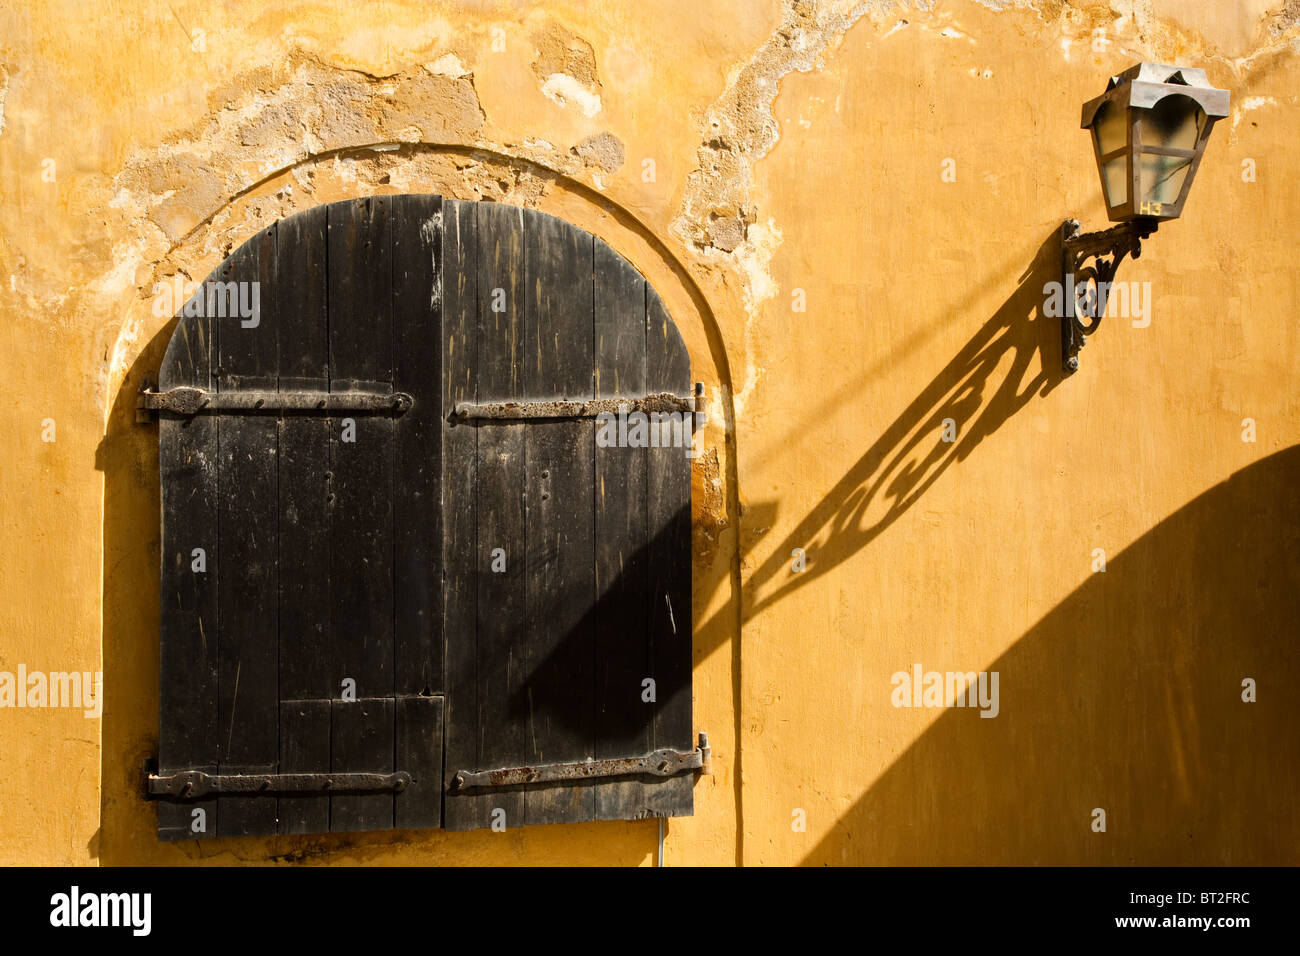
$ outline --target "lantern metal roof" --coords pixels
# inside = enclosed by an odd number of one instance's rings
[[[1228,116],[1230,95],[1229,91],[1212,87],[1203,69],[1144,62],[1135,65],[1110,78],[1106,92],[1084,104],[1082,108],[1081,129],[1090,127],[1097,111],[1104,102],[1118,100],[1122,105],[1148,109],[1165,96],[1177,94],[1193,99],[1210,118],[1222,118]]]

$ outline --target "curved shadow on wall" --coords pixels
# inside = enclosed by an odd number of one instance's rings
[[[1187,504],[1126,548],[985,669],[1000,673],[1000,715],[990,720],[967,708],[935,712],[937,719],[882,775],[805,858],[806,864],[1138,864],[1295,864],[1300,831],[1293,798],[1300,775],[1293,693],[1300,680],[1296,625],[1300,602],[1300,445],[1248,466]],[[1244,678],[1257,681],[1258,702],[1242,702]],[[1092,832],[1094,808],[1106,810],[1106,833]],[[887,666],[907,672],[914,662],[900,660]]]

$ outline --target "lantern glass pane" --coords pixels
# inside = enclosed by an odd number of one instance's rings
[[[1127,123],[1127,110],[1112,100],[1102,104],[1094,116],[1092,127],[1097,144],[1098,155],[1103,156],[1126,145],[1128,136]]]
[[[1206,121],[1206,114],[1194,100],[1182,95],[1171,95],[1163,98],[1150,109],[1141,113],[1141,143],[1145,146],[1159,146],[1190,150],[1195,149],[1198,139]]]
[[[1103,184],[1105,189],[1107,203],[1110,208],[1122,205],[1127,201],[1127,162],[1125,156],[1121,156],[1102,164],[1101,168]]]
[[[1140,157],[1140,182],[1141,198],[1144,203],[1168,204],[1177,202],[1185,179],[1192,162],[1190,158],[1143,153]]]

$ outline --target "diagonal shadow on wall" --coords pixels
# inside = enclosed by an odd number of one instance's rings
[[[1064,379],[1059,350],[1059,320],[1043,315],[1043,284],[1060,279],[1059,229],[1053,228],[1041,244],[1012,294],[894,421],[875,440],[813,510],[803,518],[747,580],[744,592],[744,620],[839,567],[878,537],[922,497],[948,468],[972,455],[979,445],[1036,397],[1044,397]],[[708,654],[716,648],[705,642],[721,639],[727,630],[707,622],[697,630],[697,653]],[[790,573],[791,552],[796,547],[806,551],[806,571]],[[953,419],[957,439],[945,442],[944,419]],[[746,506],[774,513],[776,502]]]
[[[1296,624],[1300,606],[1300,445],[1246,467],[1169,516],[1110,561],[985,669],[1000,673],[1000,715],[990,720],[969,709],[924,712],[938,719],[875,781],[804,859],[807,864],[955,865],[1044,864],[1295,864],[1300,825],[1294,802],[1298,760],[1294,689],[1300,682]],[[1245,678],[1257,681],[1258,702],[1242,702]],[[1092,831],[1095,808],[1106,810],[1106,833]],[[912,660],[883,664],[881,670],[911,670]],[[886,673],[879,694],[890,694]]]

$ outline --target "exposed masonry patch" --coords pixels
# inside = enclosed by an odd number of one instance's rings
[[[451,76],[416,67],[379,83],[361,73],[333,70],[301,54],[289,63],[287,79],[276,87],[264,79],[241,94],[221,90],[222,105],[177,140],[150,153],[133,157],[114,185],[119,198],[124,193],[133,200],[134,212],[156,224],[172,242],[185,235],[223,202],[276,171],[316,154],[386,141],[457,138],[472,142],[485,121],[470,75]]]
[[[1287,0],[1283,7],[1274,14],[1268,25],[1268,32],[1270,39],[1276,40],[1286,33],[1300,25],[1300,0]]]
[[[531,65],[534,73],[543,82],[553,75],[562,74],[570,77],[593,92],[601,91],[594,50],[590,43],[552,21],[531,36],[539,54]]]
[[[593,117],[602,110],[601,92],[602,88],[597,69],[594,50],[590,43],[552,21],[532,36],[539,54],[530,66],[540,81],[543,94],[562,108],[574,105],[587,117]]]
[[[5,67],[0,66],[0,134],[4,131],[6,122],[5,117],[5,103],[7,98],[9,83],[9,73]]]
[[[625,151],[622,142],[610,132],[604,132],[585,139],[571,149],[571,153],[588,163],[611,173],[616,172],[625,163]]]
[[[692,523],[692,552],[699,567],[711,567],[722,542],[722,537],[730,523],[727,517],[725,486],[722,468],[717,448],[710,448],[695,460],[691,469],[692,481],[692,496],[697,512]],[[709,420],[714,420],[712,411]]]
[[[623,144],[609,132],[592,137],[567,152],[539,139],[525,144],[488,142],[482,135],[487,120],[475,90],[473,75],[453,53],[380,79],[359,72],[334,69],[304,54],[295,54],[277,76],[266,70],[242,77],[212,94],[212,113],[172,142],[133,157],[115,180],[113,206],[134,218],[146,220],[175,243],[227,201],[278,170],[292,167],[296,184],[310,192],[310,173],[299,166],[311,157],[355,149],[389,149],[403,143],[434,142],[485,146],[538,162],[568,176],[616,171],[624,162]],[[333,160],[345,182],[352,173],[352,159],[336,155]],[[399,171],[378,185],[406,185]],[[586,62],[580,55],[569,64]]]

